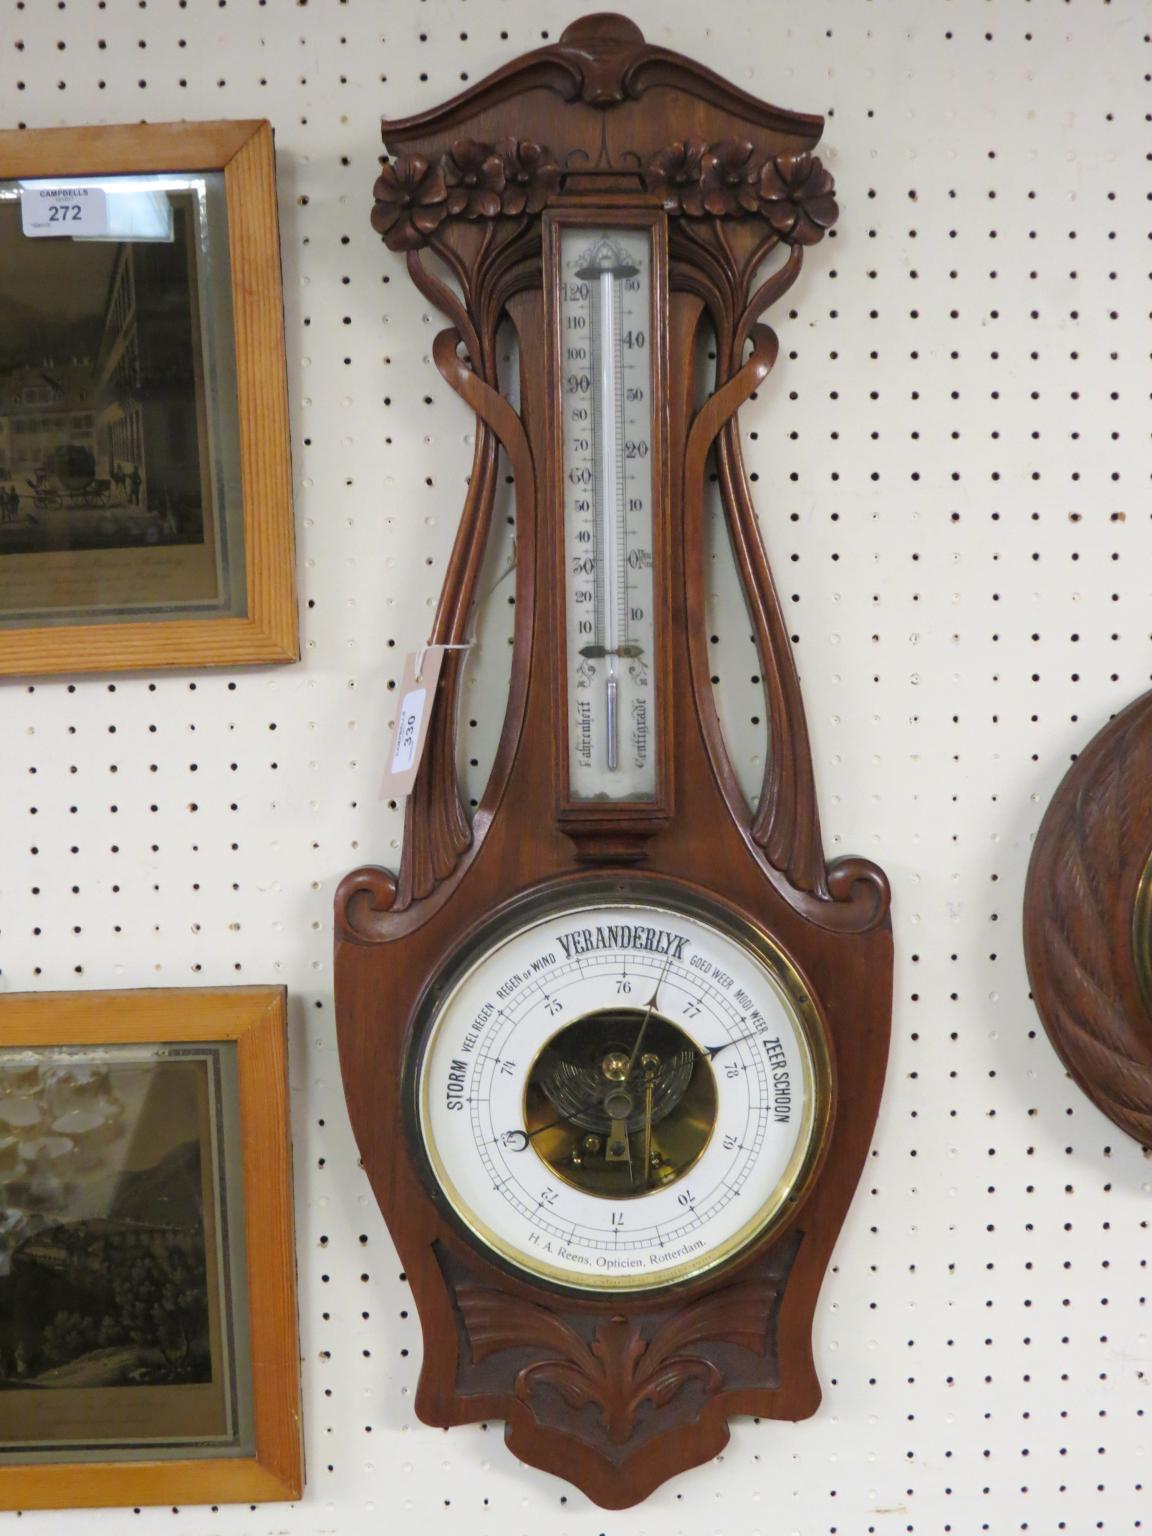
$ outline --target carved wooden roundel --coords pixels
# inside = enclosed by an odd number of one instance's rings
[[[682,56],[650,45],[624,16],[597,15],[429,113],[383,125],[389,157],[375,186],[374,226],[446,323],[432,347],[437,368],[477,417],[474,466],[431,635],[411,638],[445,648],[407,815],[400,871],[361,868],[344,879],[335,902],[338,1035],[347,1099],[364,1164],[410,1280],[425,1336],[417,1413],[433,1426],[503,1418],[512,1452],[620,1508],[723,1448],[732,1414],[801,1419],[820,1402],[809,1337],[819,1286],[868,1150],[886,1065],[893,964],[886,878],[865,859],[824,860],[801,695],[742,460],[736,413],[776,364],[777,338],[761,316],[789,290],[837,215],[831,178],[813,153],[823,121],[767,106]],[[459,682],[504,450],[515,481],[518,561],[513,676],[492,776],[470,821],[456,776]],[[728,758],[712,693],[705,626],[705,483],[714,475],[759,654],[771,741],[756,811],[749,810]],[[519,349],[517,406],[499,391],[496,331],[510,322]],[[699,399],[696,361],[705,338],[716,367]]]
[[[1152,694],[1146,694],[1113,719],[1076,759],[1053,798],[1039,830],[1029,868],[1025,898],[1025,950],[1032,991],[1045,1028],[1069,1072],[1103,1113],[1143,1145],[1152,1145],[1152,793]]]

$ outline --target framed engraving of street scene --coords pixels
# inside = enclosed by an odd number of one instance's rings
[[[242,987],[0,995],[0,1509],[284,1500],[298,1497],[303,1482],[283,988]]]
[[[265,121],[8,131],[0,134],[0,675],[287,662],[298,657],[281,281],[272,130]]]

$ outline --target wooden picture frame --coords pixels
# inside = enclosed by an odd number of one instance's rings
[[[190,300],[164,317],[185,327],[187,347],[149,340],[136,310],[119,323],[115,281],[105,289],[104,330],[89,359],[91,385],[61,385],[68,368],[42,368],[32,350],[6,359],[11,378],[48,374],[62,414],[82,389],[91,415],[35,417],[35,389],[12,390],[11,460],[0,434],[0,616],[0,676],[288,662],[299,658],[293,559],[291,472],[273,137],[269,122],[257,120],[0,131],[0,195],[18,198],[17,184],[41,179],[203,175],[200,191],[188,193],[186,284]],[[144,415],[140,403],[171,387],[172,358],[186,352],[195,380],[182,383],[183,461],[149,466],[147,444],[173,440],[161,418]],[[3,585],[4,542],[27,529],[8,598]],[[60,335],[61,318],[41,315],[41,328],[30,331],[30,350]],[[192,235],[218,229],[220,257],[203,257]],[[39,239],[35,250],[63,260],[66,241]],[[14,433],[57,423],[61,431],[16,441]],[[132,234],[117,248],[141,253],[149,248]],[[20,239],[14,207],[5,226],[14,242]],[[79,594],[99,590],[101,604],[86,606]],[[208,281],[204,275],[227,267],[228,280]],[[163,544],[164,569],[146,543]],[[0,376],[0,429],[4,428],[4,378]],[[98,264],[90,244],[82,259]],[[82,459],[59,459],[77,449]]]
[[[9,1305],[0,1321],[0,1509],[17,1509],[272,1501],[298,1498],[303,1482],[284,988],[248,987],[12,994],[0,997],[0,1122],[0,1252]],[[78,1334],[33,1327],[53,1309],[41,1291],[80,1283],[116,1316],[103,1318],[96,1350]],[[175,1322],[167,1312],[141,1314],[107,1296],[149,1294],[139,1266],[143,1249],[171,1293],[182,1290],[172,1270],[200,1286],[183,1290]],[[13,1336],[24,1342],[24,1375],[41,1366],[49,1344],[66,1363],[25,1382],[15,1380]],[[214,1438],[194,1431],[189,1413],[214,1415],[226,1395],[229,1431]],[[196,1139],[181,1143],[179,1121],[194,1080]],[[36,1446],[27,1428],[29,1412],[52,1423]],[[137,1438],[107,1449],[118,1425],[134,1425]],[[14,1215],[28,1218],[18,1249],[10,1240]],[[11,1151],[13,1135],[34,1138],[19,1143],[19,1162]],[[228,1369],[214,1369],[229,1349]],[[17,1391],[23,1385],[57,1390]]]

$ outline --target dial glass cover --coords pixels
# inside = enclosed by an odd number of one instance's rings
[[[560,229],[560,304],[568,683],[569,786],[573,799],[646,800],[656,795],[653,561],[651,236],[648,230],[572,225]]]
[[[638,1291],[682,1280],[729,1260],[783,1217],[813,1167],[829,1111],[830,1073],[822,1029],[803,985],[784,955],[761,934],[743,939],[700,916],[648,904],[596,902],[537,916],[476,953],[430,1019],[417,1073],[418,1123],[433,1177],[464,1227],[511,1265],[564,1286]]]

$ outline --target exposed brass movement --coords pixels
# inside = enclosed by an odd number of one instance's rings
[[[569,1024],[547,1043],[532,1066],[525,1094],[525,1128],[530,1144],[558,1178],[587,1192],[607,1198],[628,1200],[677,1181],[696,1162],[708,1144],[717,1114],[716,1084],[708,1058],[677,1025],[649,1009],[621,1008],[595,1011]],[[636,1052],[642,1028],[644,1051]]]

